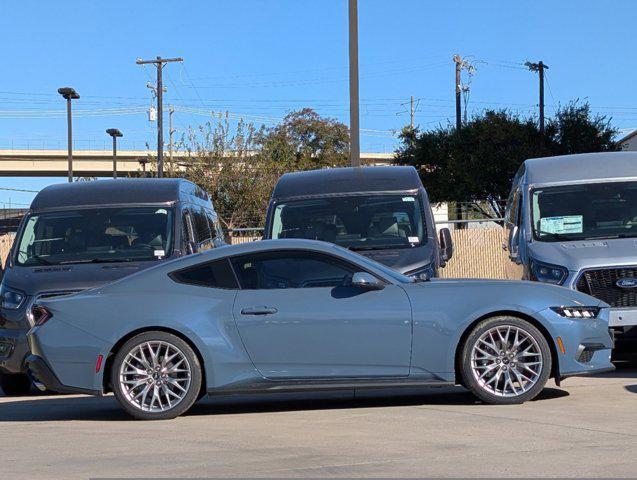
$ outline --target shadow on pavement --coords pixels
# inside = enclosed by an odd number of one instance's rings
[[[430,389],[424,393],[395,396],[368,393],[364,398],[323,398],[307,399],[273,398],[273,395],[262,397],[235,396],[230,399],[203,399],[192,408],[186,415],[224,415],[229,414],[342,409],[399,407],[405,406],[456,405],[472,405],[482,403],[460,386],[450,388]],[[23,397],[14,401],[4,401],[0,403],[0,422],[31,422],[80,420],[89,421],[122,421],[131,419],[120,407],[112,395],[104,397],[45,396]],[[568,392],[553,388],[546,388],[534,401],[540,401],[569,396]]]
[[[596,375],[593,377],[612,378],[637,378],[637,361],[631,360],[626,361],[622,360],[623,361],[614,361],[613,363],[616,369],[614,371]]]

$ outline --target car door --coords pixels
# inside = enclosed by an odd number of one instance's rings
[[[296,378],[397,377],[409,375],[412,330],[411,309],[407,295],[400,286],[389,283],[381,290],[366,290],[348,286],[352,274],[364,269],[332,255],[309,251],[279,251],[252,254],[233,258],[232,263],[241,287],[235,300],[234,315],[243,342],[255,366],[264,377],[274,379]]]

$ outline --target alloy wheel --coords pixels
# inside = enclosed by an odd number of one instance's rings
[[[180,403],[189,391],[192,375],[192,368],[185,354],[176,346],[164,341],[148,341],[135,346],[129,351],[121,365],[119,376],[120,389],[128,402],[135,407],[145,412],[155,413],[170,410]]]
[[[537,340],[527,331],[517,326],[511,325],[499,325],[488,330],[481,335],[474,345],[471,352],[471,368],[474,378],[483,389],[492,394],[503,397],[516,397],[530,390],[538,381],[541,375],[544,362],[543,356]]]

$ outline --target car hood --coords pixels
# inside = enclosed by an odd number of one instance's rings
[[[559,242],[534,242],[529,245],[530,256],[544,262],[563,266],[572,271],[578,271],[584,268],[589,268],[609,266],[637,265],[637,239],[633,238],[613,239],[579,241]]]
[[[453,289],[457,294],[458,298],[472,298],[477,299],[486,306],[507,304],[514,305],[521,305],[534,312],[540,311],[552,306],[607,306],[606,304],[595,298],[575,290],[539,282],[477,279],[442,279],[436,278],[426,282],[419,282],[411,284],[412,288],[428,288],[444,290]]]
[[[83,290],[103,285],[155,265],[155,262],[138,262],[130,263],[86,264],[39,266],[33,267],[15,266],[5,271],[3,281],[7,286],[24,291],[27,295],[32,296],[47,292]]]

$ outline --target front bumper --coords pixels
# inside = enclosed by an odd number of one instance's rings
[[[59,393],[70,393],[81,394],[98,395],[102,392],[63,385],[44,359],[36,355],[31,354],[26,358],[27,373],[35,385],[41,390],[47,390]]]
[[[550,326],[553,345],[557,360],[556,371],[556,377],[561,378],[606,372],[614,369],[611,359],[611,354],[613,347],[613,340],[609,332],[608,321],[610,308],[602,308],[596,319],[574,319],[562,317],[549,308],[540,313]]]
[[[0,372],[5,373],[14,374],[26,372],[25,359],[29,351],[29,349],[26,335],[29,329],[0,329]]]

